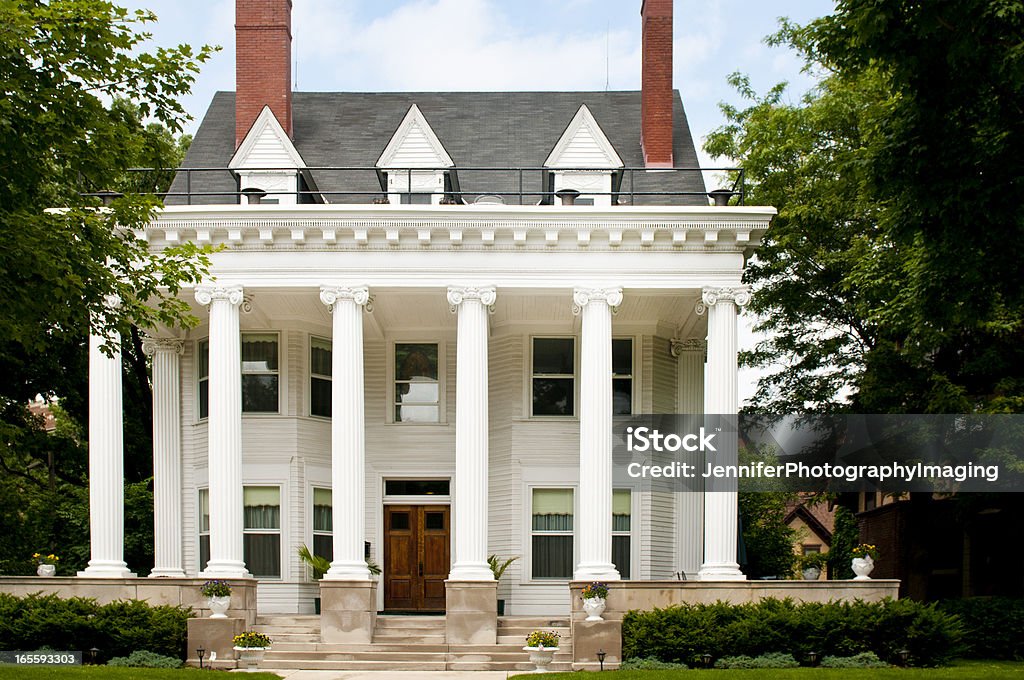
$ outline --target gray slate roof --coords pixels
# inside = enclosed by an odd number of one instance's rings
[[[508,173],[474,173],[457,168],[541,167],[581,105],[585,103],[627,167],[644,167],[640,138],[640,91],[608,92],[448,92],[398,93],[296,92],[293,96],[293,143],[309,167],[373,167],[413,103],[417,105],[455,163],[461,190],[480,194],[518,191],[518,176]],[[182,168],[225,168],[234,153],[234,92],[218,92],[201,122]],[[318,191],[366,191],[365,197],[326,196],[329,203],[367,203],[382,190],[375,172],[314,171]],[[631,186],[637,191],[706,192],[700,172],[635,174]],[[676,167],[698,168],[698,161],[679,92],[674,93],[674,158]],[[192,172],[190,182],[191,192],[237,192],[237,182],[231,172]],[[707,205],[706,196],[636,197],[636,204]],[[525,191],[543,191],[540,171],[524,174]],[[193,196],[192,203],[238,203],[236,196]],[[185,175],[179,172],[171,192],[186,192]],[[166,203],[185,203],[185,198],[171,196]],[[626,176],[620,190],[629,192],[631,182]],[[518,203],[518,198],[506,197],[506,203]]]

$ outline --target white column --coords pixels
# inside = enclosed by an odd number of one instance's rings
[[[677,569],[685,574],[688,579],[696,578],[703,560],[704,520],[704,495],[699,480],[694,480],[687,486],[693,490],[678,490],[676,494],[676,511]],[[706,348],[705,339],[672,339],[671,353],[677,360],[676,414],[699,415],[704,414],[704,367]],[[680,461],[696,465],[700,470],[701,454],[680,452]]]
[[[209,376],[208,455],[210,522],[210,559],[201,577],[249,577],[244,561],[243,528],[243,490],[241,436],[241,350],[239,320],[239,307],[243,300],[243,288],[239,285],[199,285],[195,291],[196,300],[202,305],[209,305]]]
[[[330,580],[369,580],[370,575],[364,555],[365,525],[365,442],[364,419],[364,372],[362,314],[369,301],[369,292],[365,286],[322,286],[320,292],[320,301],[333,308],[332,366],[332,421],[331,425],[332,485],[333,561],[324,578]]]
[[[746,305],[750,296],[748,287],[743,286],[727,288],[704,288],[702,292],[702,305],[708,310],[708,349],[705,412],[710,415],[729,415],[738,413],[737,314],[737,308]],[[716,491],[705,491],[704,514],[704,559],[699,575],[700,580],[745,580],[737,562],[737,523],[738,503],[736,479],[724,484],[719,480],[715,481]],[[716,463],[727,465],[737,463],[737,440],[733,437],[722,439],[715,459]]]
[[[574,573],[574,580],[619,580],[620,576],[611,561],[612,499],[612,310],[622,303],[622,288],[576,288],[573,293],[574,313],[582,313],[581,369],[579,409],[580,431],[579,513],[580,561]]]
[[[180,356],[183,350],[183,343],[180,339],[147,337],[143,341],[143,351],[152,357],[152,376],[154,523],[154,567],[149,577],[184,577],[182,545],[180,414]]]
[[[488,426],[488,308],[497,300],[494,287],[449,287],[447,298],[453,312],[457,312],[456,455],[454,509],[455,560],[448,579],[455,581],[493,581],[494,577],[487,562],[488,532]]]
[[[100,349],[109,338],[90,333],[89,346],[89,413],[88,426],[90,533],[91,558],[85,570],[77,573],[84,577],[122,578],[132,576],[124,560],[124,498],[122,376],[120,340],[117,336],[109,336],[114,351],[109,356]],[[113,307],[117,302],[109,300],[107,305]]]

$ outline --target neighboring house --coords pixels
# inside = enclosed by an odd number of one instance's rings
[[[237,2],[237,92],[218,92],[203,119],[165,208],[144,233],[154,252],[187,241],[224,247],[212,256],[211,281],[187,293],[201,324],[186,333],[154,332],[145,347],[153,354],[156,576],[256,577],[261,612],[310,612],[317,586],[295,552],[304,543],[333,561],[327,580],[368,580],[367,557],[383,567],[375,610],[441,610],[453,588],[493,583],[487,555],[518,556],[498,588],[510,614],[566,614],[570,580],[666,579],[738,580],[735,493],[673,494],[612,485],[610,450],[613,414],[737,412],[737,312],[750,296],[741,281],[746,261],[776,212],[770,207],[710,206],[682,103],[672,87],[672,1],[644,1],[642,92],[312,93],[290,91],[290,0]],[[120,519],[120,401],[94,399],[90,440],[94,532],[88,576],[127,576],[117,530]],[[119,394],[120,367],[93,339],[90,378],[103,395]]]
[[[831,545],[835,516],[831,504],[820,502],[810,502],[814,499],[810,497],[802,497],[789,503],[784,521],[787,526],[796,531],[793,548],[795,553],[800,556],[814,553],[828,554]],[[820,578],[828,576],[823,569]]]

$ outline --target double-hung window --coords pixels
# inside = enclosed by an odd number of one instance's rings
[[[313,488],[312,527],[313,531],[312,542],[313,554],[324,558],[329,562],[333,560],[333,543],[332,490],[325,488]]]
[[[574,507],[573,490],[569,488],[533,488],[531,500],[531,539],[532,579],[570,579],[573,573],[574,553],[573,541]]]
[[[574,416],[575,378],[575,339],[571,337],[563,338],[551,338],[535,337],[532,341],[532,358],[531,389],[532,397],[531,416]]]
[[[440,421],[439,345],[435,343],[394,343],[394,422],[418,422],[435,423]]]
[[[628,415],[632,413],[633,369],[633,340],[629,338],[614,338],[612,342],[612,375],[613,415]]]
[[[276,413],[279,409],[278,401],[279,381],[278,336],[274,333],[241,333],[241,383],[242,411],[246,413]],[[204,339],[197,343],[198,409],[200,418],[207,418],[209,414],[209,339]]]
[[[198,490],[198,513],[199,563],[198,567],[200,571],[205,569],[210,558],[210,517],[209,490],[204,488]]]
[[[331,417],[332,382],[332,344],[330,340],[312,337],[310,343],[310,415],[326,417]]]
[[[198,401],[199,417],[204,418],[208,417],[209,409],[209,343],[208,338],[197,342],[197,351],[196,355],[198,380]]]
[[[631,492],[627,489],[614,489],[613,493],[612,514],[612,561],[620,575],[624,579],[629,579],[631,571]]]
[[[248,570],[255,578],[281,578],[281,529],[280,506],[280,488],[276,486],[244,486],[243,491],[244,531],[243,543],[245,564]]]

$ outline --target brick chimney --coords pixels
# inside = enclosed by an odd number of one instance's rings
[[[268,105],[288,136],[292,137],[291,44],[291,0],[236,0],[236,149],[241,142],[264,107]]]
[[[673,167],[672,141],[673,137],[673,89],[672,85],[673,13],[673,0],[642,0],[641,14],[642,20],[642,81],[641,104],[641,137],[645,166],[649,168]]]

